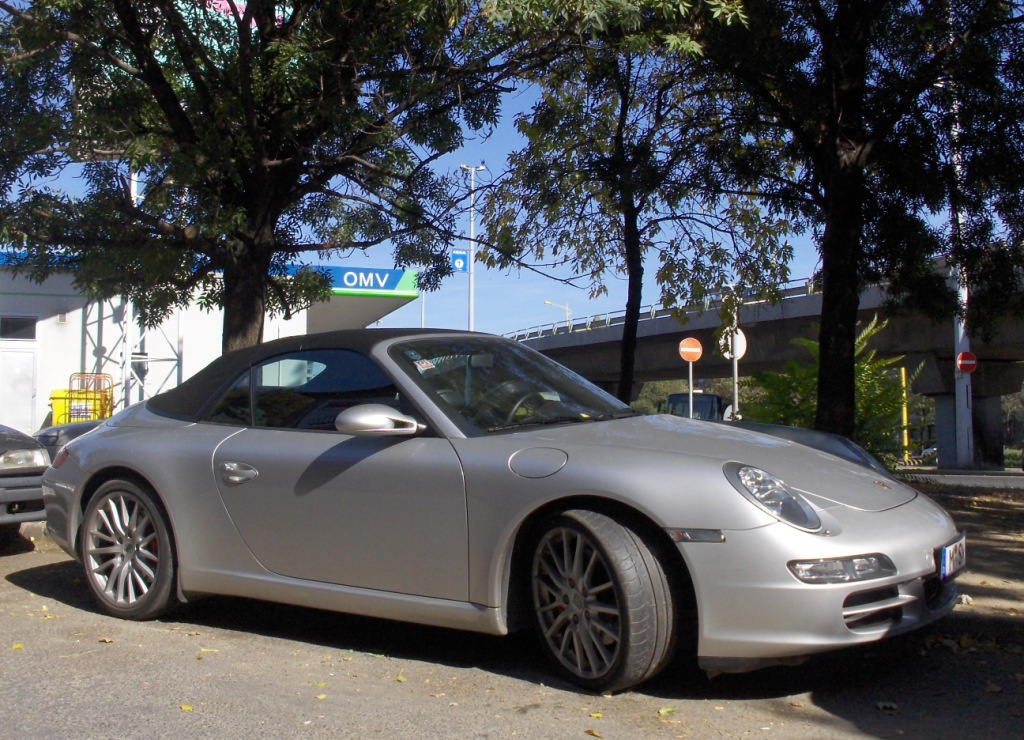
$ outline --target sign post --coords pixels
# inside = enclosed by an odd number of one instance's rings
[[[475,192],[475,173],[487,169],[482,161],[479,166],[460,165],[460,169],[470,173],[470,208],[469,212],[470,222],[470,231],[467,254],[468,289],[469,293],[468,312],[468,331],[474,331],[474,269],[476,240],[475,233],[475,218],[474,214]]]
[[[734,326],[723,333],[720,343],[720,349],[724,358],[732,360],[733,380],[733,389],[732,420],[739,420],[738,366],[738,360],[744,356],[747,349],[747,341],[744,333],[738,327]]]
[[[678,350],[681,357],[688,365],[688,384],[689,406],[689,418],[693,419],[693,364],[701,358],[702,354],[702,344],[695,338],[691,337],[687,337],[680,342]]]

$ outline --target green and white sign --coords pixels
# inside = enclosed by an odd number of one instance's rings
[[[326,267],[326,271],[330,274],[332,282],[332,294],[340,296],[399,297],[415,299],[419,297],[416,279],[418,274],[412,270],[345,267]]]

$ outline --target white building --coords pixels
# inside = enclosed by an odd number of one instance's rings
[[[0,423],[30,433],[45,424],[54,400],[53,424],[76,419],[101,399],[109,397],[113,412],[182,382],[221,354],[222,311],[205,311],[195,306],[176,312],[157,329],[143,330],[132,319],[132,306],[121,300],[91,302],[75,289],[70,275],[58,274],[39,285],[0,266]],[[365,268],[329,267],[334,287],[331,299],[294,315],[290,320],[267,317],[264,340],[344,328],[364,328],[417,297],[416,272]]]

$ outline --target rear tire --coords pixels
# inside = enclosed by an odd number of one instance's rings
[[[667,576],[660,562],[636,533],[607,516],[588,510],[571,510],[552,518],[542,529],[534,550],[531,572],[532,603],[541,642],[560,670],[574,683],[591,690],[606,692],[627,689],[652,677],[667,663],[673,641],[674,607]]]
[[[167,518],[162,506],[151,491],[129,480],[112,480],[100,486],[86,508],[80,547],[86,580],[101,610],[110,615],[131,620],[153,619],[167,612],[176,603],[173,594],[175,559]]]

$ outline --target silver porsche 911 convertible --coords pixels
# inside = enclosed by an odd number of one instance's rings
[[[907,632],[949,612],[955,600],[955,577],[965,562],[965,539],[947,513],[927,498],[878,470],[792,441],[730,426],[669,416],[643,416],[568,370],[520,344],[488,335],[440,331],[359,330],[282,339],[223,356],[180,386],[126,410],[62,449],[43,478],[48,533],[83,564],[86,582],[103,612],[129,619],[155,618],[185,600],[206,594],[232,595],[499,635],[532,625],[557,667],[583,688],[620,691],[654,676],[679,645],[694,646],[701,666],[710,672],[742,671]]]

